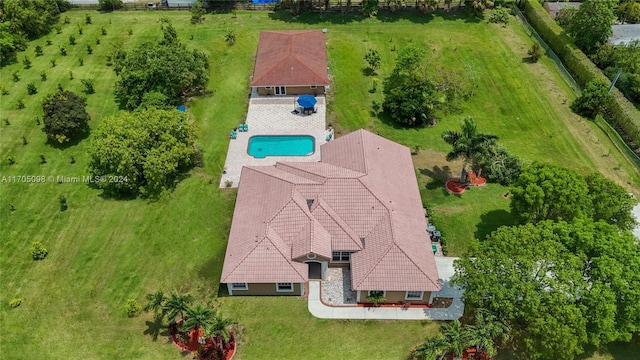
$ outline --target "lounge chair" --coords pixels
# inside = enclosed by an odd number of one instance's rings
[[[330,142],[333,136],[332,133],[329,133],[326,137],[326,141],[328,142],[329,140]]]
[[[230,138],[232,139],[236,139],[237,135],[237,132],[235,130],[231,130],[230,134]]]
[[[241,125],[243,125],[243,129],[246,133],[248,130],[248,124],[245,123]]]

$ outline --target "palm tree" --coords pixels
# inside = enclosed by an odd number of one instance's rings
[[[212,326],[211,326],[207,335],[212,337],[217,335],[222,341],[226,343],[230,341],[231,336],[230,331],[230,326],[236,322],[229,318],[224,318],[219,314],[214,315],[214,320]]]
[[[204,333],[208,333],[215,323],[216,313],[214,310],[205,307],[201,304],[199,304],[195,307],[188,307],[186,310],[186,317],[181,325],[181,331],[188,332],[193,329],[201,328]]]
[[[501,321],[489,311],[485,309],[479,309],[475,315],[475,326],[467,326],[467,329],[470,334],[470,339],[473,344],[475,344],[477,352],[483,351],[490,357],[496,356],[497,350],[495,340],[498,339],[502,342],[508,340],[510,330],[508,326]]]
[[[154,293],[146,294],[147,303],[143,309],[146,312],[153,311],[154,315],[154,318],[158,319],[160,315],[164,316],[165,314],[164,304],[166,299],[162,290],[159,290]]]
[[[184,314],[187,310],[189,308],[189,304],[193,301],[193,296],[188,293],[184,294],[180,294],[175,291],[172,291],[169,298],[165,302],[163,309],[167,314],[169,320],[174,322],[176,318],[179,314],[181,320],[184,320]]]
[[[468,332],[466,332],[460,321],[456,319],[451,323],[442,325],[440,329],[441,332],[444,337],[444,344],[446,351],[440,356],[440,360],[449,352],[452,352],[455,357],[462,357],[464,350],[470,346],[470,337]]]
[[[439,337],[429,338],[423,343],[417,346],[415,350],[411,354],[413,359],[424,360],[434,360],[441,354],[445,351],[446,347],[446,342],[442,336],[437,336]]]
[[[475,121],[472,117],[466,117],[462,119],[461,132],[457,132],[452,130],[447,130],[441,135],[444,141],[453,146],[453,149],[446,156],[447,161],[452,161],[461,158],[464,160],[460,178],[461,183],[466,183],[466,168],[469,163],[474,162],[476,158],[484,151],[489,144],[494,144],[498,137],[491,134],[478,133],[477,125]]]

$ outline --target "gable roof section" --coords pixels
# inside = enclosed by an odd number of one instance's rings
[[[324,33],[320,30],[293,30],[291,31],[261,31],[260,36],[251,86],[292,86],[329,85],[330,83],[327,71],[327,59]]]
[[[290,282],[281,278],[293,275],[286,271],[298,271],[297,265],[307,266],[293,260],[312,252],[329,258],[331,251],[345,250],[354,251],[351,258],[352,281],[354,290],[423,291],[440,291],[437,269],[431,248],[417,182],[409,149],[401,145],[366,131],[360,130],[339,138],[322,146],[322,163],[279,163],[275,166],[255,167],[243,170],[221,282],[229,282],[230,274],[243,274],[252,279],[233,282],[254,282],[258,279],[267,282]],[[280,258],[261,248],[257,249],[247,244],[263,242],[255,240],[257,230],[277,249],[285,248],[280,254],[288,254],[289,258]],[[248,255],[254,252],[276,262],[272,269]],[[261,267],[259,276],[255,275],[257,270],[239,268],[244,267]],[[247,260],[241,263],[236,260],[243,252]],[[229,257],[233,266],[227,264]],[[272,231],[275,236],[268,235]]]

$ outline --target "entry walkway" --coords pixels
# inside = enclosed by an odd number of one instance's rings
[[[453,261],[458,258],[448,257],[436,257],[436,262],[442,286],[442,290],[432,295],[435,297],[444,297],[453,298],[452,304],[447,308],[409,308],[405,309],[401,307],[360,307],[352,305],[336,306],[329,306],[322,302],[321,297],[321,282],[318,280],[309,280],[308,309],[313,316],[326,319],[369,319],[392,320],[452,320],[459,319],[464,314],[464,304],[461,299],[462,293],[461,289],[454,287],[449,284],[451,278],[454,274]]]

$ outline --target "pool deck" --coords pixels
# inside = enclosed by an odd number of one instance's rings
[[[296,114],[292,113],[296,106],[296,100],[298,96],[269,96],[263,97],[252,94],[249,104],[246,120],[249,128],[249,132],[237,132],[237,139],[230,139],[224,170],[225,174],[221,174],[220,187],[225,188],[228,180],[233,182],[232,187],[237,187],[240,180],[241,171],[243,166],[260,166],[273,165],[277,162],[289,161],[300,162],[320,161],[320,146],[326,143],[326,137],[328,133],[326,129],[326,104],[324,95],[316,96],[317,102],[316,106],[317,112],[310,115]],[[250,156],[247,152],[249,138],[256,135],[312,135],[315,139],[315,150],[313,155],[307,156],[280,156],[268,157],[260,159]]]

